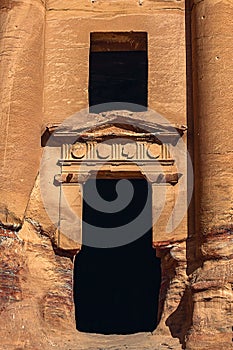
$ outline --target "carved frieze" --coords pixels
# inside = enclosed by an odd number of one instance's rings
[[[120,121],[103,124],[80,131],[73,128],[70,130],[61,130],[56,133],[56,138],[60,140],[61,150],[61,157],[58,162],[61,167],[61,173],[56,175],[54,180],[56,184],[84,183],[89,177],[96,176],[103,178],[134,178],[142,176],[146,178],[152,183],[158,184],[167,183],[174,185],[178,182],[179,178],[182,174],[178,173],[175,160],[173,157],[173,150],[184,129],[177,129],[166,126],[155,124],[143,129],[144,122],[129,123],[129,120],[122,117]]]
[[[82,142],[77,142],[73,145],[69,144],[64,144],[62,147],[62,156],[63,160],[90,160],[105,160],[109,161],[124,160],[124,161],[131,160],[148,160],[146,161],[163,159],[166,160],[171,159],[169,150],[170,146],[169,144],[161,144],[145,142],[136,141],[128,142],[130,141],[125,142],[122,140],[120,141],[112,139],[114,140],[107,142],[100,143],[93,141],[84,143]]]

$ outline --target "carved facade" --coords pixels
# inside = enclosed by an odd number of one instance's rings
[[[81,1],[69,0],[3,0],[0,5],[1,134],[0,141],[0,251],[1,347],[5,349],[77,349],[118,348],[169,349],[205,350],[232,349],[232,259],[233,255],[232,234],[233,230],[232,195],[233,188],[232,167],[232,51],[231,47],[233,6],[231,1],[221,0],[158,0]],[[147,333],[130,336],[110,336],[90,335],[78,331],[75,326],[73,283],[74,258],[82,253],[83,190],[88,180],[96,177],[100,179],[146,179],[151,186],[153,251],[161,261],[162,276],[158,306],[158,324],[152,335]],[[187,155],[179,148],[183,144],[192,161],[194,177],[194,192],[188,209],[189,196],[193,182]],[[111,109],[95,110],[93,101],[104,103],[114,102]],[[128,103],[141,104],[140,111],[124,107]],[[75,121],[70,127],[65,121],[77,114]],[[103,89],[108,97],[108,101],[103,101]],[[153,111],[162,118],[153,118]],[[116,102],[123,102],[120,109]]]
[[[152,184],[152,205],[154,218],[161,205],[163,210],[163,219],[158,221],[154,219],[155,223],[153,228],[154,236],[152,244],[157,247],[159,241],[167,240],[166,226],[172,214],[176,200],[178,190],[174,187],[184,174],[179,173],[177,168],[174,151],[177,143],[187,129],[184,125],[175,127],[150,123],[149,125],[142,120],[129,118],[120,116],[121,112],[119,110],[114,117],[114,113],[111,121],[107,120],[90,128],[73,129],[59,127],[54,131],[53,125],[46,130],[54,132],[51,143],[52,148],[54,143],[60,150],[61,158],[57,160],[60,167],[60,174],[55,174],[54,181],[56,186],[61,185],[63,195],[60,200],[60,220],[61,224],[57,233],[58,246],[65,249],[63,230],[69,231],[68,237],[75,242],[68,244],[67,249],[80,247],[82,227],[82,208],[83,204],[82,191],[83,184],[90,178],[111,179],[144,178]],[[67,212],[63,207],[63,202],[69,202],[70,207],[80,220],[75,229],[68,230],[70,219],[66,218]],[[173,202],[168,205],[165,200],[163,205],[158,200],[161,190],[163,184],[165,195]],[[181,234],[184,240],[186,236],[186,229],[182,229]],[[74,202],[74,192],[77,196]]]

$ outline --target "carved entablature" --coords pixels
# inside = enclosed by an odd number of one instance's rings
[[[177,144],[186,129],[185,127],[173,127],[168,124],[151,123],[152,115],[142,113],[139,118],[137,113],[132,113],[133,118],[128,117],[129,112],[125,113],[119,112],[109,112],[105,115],[97,114],[80,114],[65,125],[47,127],[42,139],[48,150],[51,146],[51,157],[48,155],[48,160],[55,158],[55,172],[53,185],[59,186],[59,227],[56,238],[58,246],[64,249],[80,249],[82,240],[83,190],[85,182],[90,178],[112,179],[128,179],[143,178],[151,183],[152,193],[151,191],[153,226],[153,243],[156,247],[156,242],[167,239],[167,219],[171,216],[176,200],[176,195],[178,188],[174,188],[182,175],[176,163],[178,149]]]
[[[141,120],[136,121],[129,118],[119,116],[114,119],[92,126],[88,128],[72,129],[64,128],[56,131],[55,138],[59,139],[61,147],[61,159],[58,161],[61,166],[61,175],[56,176],[56,181],[60,183],[70,183],[85,181],[92,174],[96,171],[100,172],[100,163],[102,175],[107,177],[116,176],[126,177],[133,176],[138,172],[145,173],[148,179],[153,182],[169,182],[173,184],[177,183],[179,176],[176,171],[175,160],[172,155],[172,151],[185,129],[185,127],[173,127],[169,125],[163,125],[148,123]],[[140,166],[140,171],[136,168]],[[163,171],[160,170],[162,165]]]
[[[157,159],[164,160],[171,160],[169,149],[170,144],[159,144],[150,142],[142,141],[126,140],[117,138],[101,142],[92,141],[82,142],[77,142],[73,144],[64,144],[62,147],[62,159],[65,161],[71,161],[80,160],[93,161],[95,162],[99,160],[101,161],[105,160],[110,161],[128,161],[126,160],[134,161],[148,161]]]

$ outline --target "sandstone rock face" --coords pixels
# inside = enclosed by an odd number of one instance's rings
[[[158,334],[143,333],[135,335],[123,336],[112,336],[90,335],[78,332],[75,328],[72,282],[73,267],[72,258],[59,251],[54,251],[49,238],[45,236],[29,222],[25,221],[24,225],[18,234],[9,230],[1,231],[1,255],[2,259],[0,272],[1,290],[1,318],[0,322],[1,330],[1,349],[54,349],[93,349],[99,348],[112,349],[149,349],[182,349],[177,338],[172,338],[166,328],[161,324]],[[163,276],[171,281],[169,289],[172,296],[173,302],[166,301],[165,314],[176,310],[180,293],[183,289],[183,282],[179,287],[179,280],[183,279],[182,273],[175,278],[172,269],[170,275]],[[174,323],[171,319],[169,324],[173,325],[174,337],[178,335],[180,330],[175,328]],[[178,313],[183,320],[185,310],[181,310]],[[165,298],[165,289],[163,293],[160,298]]]
[[[78,3],[74,0],[62,1],[48,0],[47,5],[45,47],[45,76],[44,123],[59,122],[88,106],[88,85],[89,67],[90,33],[95,32],[148,32],[148,59],[149,63],[148,96],[148,103],[149,107],[164,115],[171,121],[186,125],[186,108],[185,104],[186,96],[185,67],[185,38],[184,1],[160,1],[146,0],[141,7],[137,0],[131,1],[124,0],[116,1],[109,1],[99,0],[95,2],[85,1]]]
[[[1,222],[9,226],[13,224],[18,225],[22,222],[29,197],[31,191],[39,168],[40,158],[40,142],[43,94],[43,53],[44,19],[45,12],[44,5],[40,0],[36,1],[11,1],[5,0],[1,2],[0,9],[1,33],[0,33],[1,71],[1,139],[0,147],[1,175],[0,196],[1,200],[0,209]]]
[[[1,165],[0,182],[0,309],[1,349],[18,350],[57,349],[61,350],[132,349],[144,350],[157,349],[219,350],[232,348],[232,292],[233,276],[232,272],[233,194],[231,129],[232,125],[232,32],[233,5],[227,0],[156,1],[152,0],[85,1],[67,0],[2,0],[0,6],[0,40],[1,100],[0,161]],[[189,224],[186,217],[168,238],[163,235],[154,242],[157,256],[161,258],[162,276],[159,304],[159,324],[154,332],[123,336],[105,336],[81,333],[76,330],[73,294],[73,260],[80,248],[64,236],[58,236],[57,228],[47,215],[41,196],[39,169],[42,151],[41,144],[41,134],[49,124],[57,125],[73,114],[88,107],[90,33],[95,32],[147,32],[148,39],[148,107],[163,115],[173,124],[187,125],[191,131],[194,123],[194,135],[188,131],[188,148],[194,141],[195,165],[195,211],[190,209]],[[157,231],[166,227],[167,218],[166,211],[173,207],[177,193],[177,187],[170,185],[172,195],[167,195],[165,208],[159,221]],[[190,67],[189,49],[192,45],[193,81],[186,73]],[[189,116],[187,118],[187,97],[193,93],[193,106],[188,99]],[[88,118],[100,120],[99,116],[88,114]],[[71,197],[76,195],[71,186],[66,192],[72,192]],[[191,39],[187,31],[191,24]]]
[[[222,347],[231,348],[232,328],[232,254],[231,249],[233,228],[232,223],[233,184],[232,171],[232,144],[230,131],[233,126],[231,113],[232,109],[232,89],[230,88],[232,73],[232,66],[231,41],[233,24],[232,19],[233,8],[232,4],[226,1],[210,1],[206,0],[202,2],[193,1],[192,18],[193,59],[194,87],[194,113],[196,156],[197,201],[196,216],[196,228],[199,236],[196,246],[201,246],[200,253],[198,257],[202,264],[194,273],[191,282],[194,305],[193,323],[188,342],[187,349],[218,349]]]
[[[1,242],[1,255],[2,259],[1,268],[1,327],[2,337],[1,348],[18,349],[26,348],[31,349],[49,348],[52,346],[49,339],[46,335],[48,329],[50,335],[54,334],[54,329],[65,330],[70,325],[72,327],[73,306],[72,301],[72,262],[69,258],[61,257],[55,255],[51,245],[50,239],[41,235],[30,223],[25,222],[19,236],[11,231],[5,232]]]

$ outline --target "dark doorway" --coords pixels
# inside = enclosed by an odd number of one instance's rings
[[[129,106],[130,110],[135,111],[144,111],[147,107],[147,90],[148,70],[147,47],[147,33],[132,33],[91,33],[91,40],[89,70],[89,101],[90,111],[96,113],[102,112],[108,110],[110,106],[97,106],[95,105],[113,102],[119,102],[137,104],[137,106]]]
[[[134,242],[115,248],[95,248],[83,245],[81,251],[76,257],[74,267],[74,294],[76,321],[76,327],[79,331],[106,334],[127,334],[139,332],[149,332],[155,330],[157,323],[158,299],[161,279],[160,260],[156,258],[155,251],[152,247],[152,231],[150,229]],[[147,196],[148,183],[144,180],[130,180],[134,188],[134,195],[130,204],[119,213],[105,213],[94,210],[84,201],[83,214],[83,219],[90,224],[102,227],[119,227],[140,213]],[[113,200],[116,196],[116,186],[117,180],[97,180],[97,187],[101,196],[107,200]],[[92,180],[88,180],[84,187],[84,200],[87,188]],[[87,233],[83,222],[83,236]],[[148,215],[151,221],[151,206]]]

